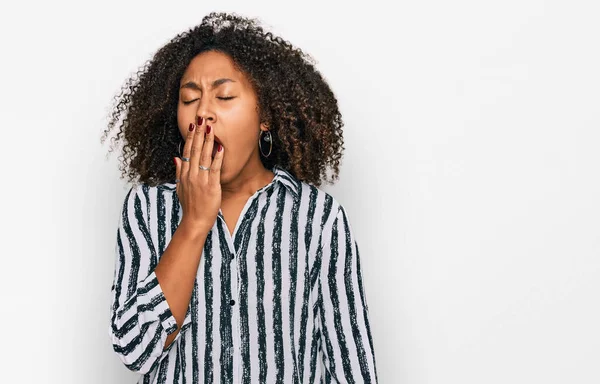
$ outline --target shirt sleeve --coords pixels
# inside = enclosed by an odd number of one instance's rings
[[[321,262],[317,298],[319,328],[320,328],[323,382],[344,383],[377,383],[377,376],[373,343],[369,321],[369,313],[362,278],[358,245],[350,224],[344,207],[340,205],[330,227],[325,225],[321,247]]]
[[[133,187],[126,196],[118,223],[114,275],[111,290],[111,299],[109,334],[111,338],[114,351],[129,370],[143,374],[152,371],[168,353],[171,348],[181,336],[181,330],[176,336],[174,340],[167,348],[163,349],[168,335],[176,331],[178,326],[158,281],[153,268],[148,272],[148,265],[156,265],[157,261],[156,251],[143,212],[141,187]],[[189,306],[182,328],[191,321]]]

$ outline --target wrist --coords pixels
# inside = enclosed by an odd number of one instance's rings
[[[208,225],[207,223],[201,222],[196,222],[182,218],[182,219],[178,227],[178,230],[184,233],[188,237],[196,239],[202,237],[206,237],[208,233],[212,229],[212,225]]]

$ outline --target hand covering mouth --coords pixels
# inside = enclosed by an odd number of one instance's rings
[[[217,152],[219,144],[223,145],[222,144],[217,136],[215,136],[214,139],[213,147],[212,152],[213,159]]]

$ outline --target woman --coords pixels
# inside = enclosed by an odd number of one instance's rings
[[[263,30],[255,20],[222,13],[211,13],[198,26],[177,36],[157,52],[151,62],[126,84],[116,104],[105,136],[125,112],[117,138],[125,140],[122,170],[131,180],[140,179],[126,195],[118,228],[109,333],[114,350],[128,369],[143,374],[138,383],[376,383],[375,358],[357,245],[344,206],[319,188],[329,165],[333,170],[332,181],[336,179],[343,147],[341,114],[330,88],[302,51]]]

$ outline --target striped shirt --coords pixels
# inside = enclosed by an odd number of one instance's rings
[[[167,349],[163,350],[167,336],[178,328],[154,271],[181,219],[182,213],[174,183],[165,183],[152,187],[142,183],[132,187],[126,195],[118,223],[109,331],[114,351],[127,368],[141,374],[138,383],[279,383],[292,384],[315,383],[377,383],[377,376],[367,303],[362,279],[358,245],[344,207],[329,194],[310,184],[300,181],[282,167],[274,166],[274,179],[247,200],[232,235],[228,230],[221,209],[205,241],[189,306],[180,331]]]

